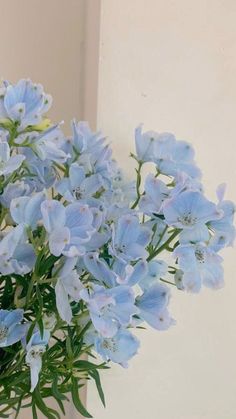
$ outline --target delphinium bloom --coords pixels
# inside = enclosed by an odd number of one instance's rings
[[[0,309],[0,348],[10,346],[19,341],[25,334],[25,326],[21,323],[23,319],[23,314],[24,316],[23,310],[19,309],[11,310],[6,310]]]
[[[15,85],[5,81],[0,88],[0,350],[0,396],[4,401],[3,415],[14,408],[17,413],[25,401],[32,408],[33,416],[40,410],[45,417],[54,418],[59,415],[43,401],[48,397],[54,397],[63,413],[63,404],[69,392],[77,410],[86,417],[91,417],[80,401],[79,390],[85,379],[94,379],[103,404],[104,400],[99,374],[99,369],[105,369],[112,361],[126,368],[141,345],[135,331],[150,326],[158,331],[164,331],[175,324],[171,311],[171,287],[176,287],[181,292],[198,292],[205,286],[216,290],[224,284],[222,249],[233,244],[235,233],[233,222],[235,207],[231,201],[225,199],[225,185],[217,187],[217,203],[212,202],[205,196],[201,173],[196,163],[193,147],[184,140],[178,140],[172,133],[143,132],[140,125],[135,131],[136,154],[130,154],[137,166],[135,180],[129,180],[113,157],[111,147],[101,132],[93,132],[87,122],[72,120],[70,137],[64,135],[61,123],[53,124],[46,115],[51,105],[51,97],[43,91],[43,87],[28,80],[21,80]],[[143,181],[142,171],[147,162],[151,171]],[[83,355],[89,356],[88,360],[81,359]]]
[[[40,372],[42,367],[42,356],[43,354],[46,350],[46,346],[48,343],[50,336],[49,330],[45,330],[43,336],[41,336],[39,331],[35,331],[32,335],[29,341],[26,346],[26,362],[29,367],[30,367],[31,373],[31,386],[30,391],[33,392],[38,383],[39,375]]]
[[[42,85],[33,83],[29,80],[21,79],[15,86],[5,81],[5,89],[3,102],[2,109],[2,116],[0,113],[0,118],[8,118],[19,123],[20,128],[26,128],[27,126],[36,125],[40,123],[42,119],[43,114],[47,112],[51,105],[52,100],[51,96],[44,93]]]

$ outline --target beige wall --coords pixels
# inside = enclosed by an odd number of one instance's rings
[[[87,99],[84,87],[87,73],[86,65],[87,29],[86,25],[88,11],[91,1],[79,0],[0,0],[1,21],[0,26],[0,77],[15,81],[23,77],[29,77],[34,81],[41,82],[47,91],[53,95],[54,103],[49,115],[56,120],[64,120],[66,129],[68,130],[69,122],[73,117],[84,118],[85,103]],[[93,4],[98,4],[99,0],[95,0]],[[94,120],[94,115],[88,117]]]
[[[127,156],[133,145],[133,128],[142,121],[147,129],[168,130],[174,132],[178,138],[191,140],[196,149],[197,159],[204,173],[204,180],[210,197],[214,197],[215,186],[226,180],[228,184],[228,196],[236,200],[235,177],[236,172],[235,157],[236,128],[235,121],[236,91],[235,75],[236,71],[236,0],[165,0],[102,0],[102,6],[98,125],[113,141],[116,156],[130,173],[131,163]],[[225,254],[226,287],[220,292],[204,291],[200,296],[190,296],[180,292],[174,292],[171,304],[172,313],[177,320],[177,326],[165,333],[160,333],[149,330],[139,334],[142,340],[140,353],[131,364],[129,371],[114,367],[103,375],[103,379],[107,402],[106,411],[101,407],[92,386],[90,386],[88,404],[96,419],[236,419],[236,345],[235,310],[236,278],[235,250],[229,249]]]

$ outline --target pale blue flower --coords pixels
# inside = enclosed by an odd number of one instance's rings
[[[31,149],[32,148],[26,147],[19,148],[24,155],[27,163],[27,167],[29,174],[25,177],[24,182],[29,186],[30,190],[38,192],[43,190],[44,188],[49,189],[55,182],[57,173],[54,165],[53,161],[47,160],[41,161]]]
[[[39,221],[42,217],[41,210],[41,206],[42,202],[46,199],[45,193],[41,192],[30,197],[28,196],[24,196],[16,198],[11,201],[10,210],[11,216],[17,224],[23,224],[34,229],[36,228]]]
[[[187,244],[178,246],[175,250],[173,256],[178,259],[178,266],[183,272],[182,284],[185,290],[192,292],[199,292],[202,284],[210,288],[215,289],[221,288],[224,283],[224,276],[222,264],[223,259],[217,254],[216,254],[212,248],[203,244],[200,243],[196,244]]]
[[[150,215],[159,213],[161,209],[163,202],[168,198],[170,191],[164,182],[157,178],[153,174],[149,174],[146,179],[144,188],[145,194],[141,198],[139,204],[139,208],[146,214]]]
[[[56,301],[58,312],[61,318],[69,324],[72,319],[72,310],[70,305],[70,301],[74,301],[78,302],[81,298],[80,295],[80,291],[84,288],[75,269],[75,266],[77,261],[77,257],[75,258],[67,258],[62,260],[62,268],[58,271],[58,267],[54,267],[53,275],[55,270],[57,273],[57,282],[55,287]]]
[[[6,142],[0,142],[0,175],[4,175],[4,176],[8,175],[17,170],[25,159],[25,156],[19,154],[12,156],[10,154],[10,148],[8,143]]]
[[[22,309],[6,310],[0,309],[0,347],[5,347],[10,346],[22,339],[25,334],[26,330],[25,325],[21,323],[23,319],[23,315],[24,313]]]
[[[106,289],[105,287],[98,285],[93,285],[91,290],[83,289],[80,293],[81,298],[86,302],[89,310],[91,319],[96,330],[104,337],[113,337],[117,332],[120,326],[127,326],[131,323],[132,316],[136,314],[138,310],[134,303],[135,303],[135,297],[132,289],[128,286],[123,285],[117,286],[111,289]]]
[[[162,138],[158,139],[158,143],[155,156],[154,161],[157,165],[158,171],[166,175],[176,177],[180,172],[185,173],[191,177],[197,179],[201,178],[201,173],[200,169],[196,165],[194,159],[194,151],[191,145],[184,141],[176,141],[171,148],[171,154],[168,147],[166,155],[166,147],[163,154],[163,147],[165,144],[165,136],[162,140]]]
[[[98,174],[93,174],[86,177],[86,174],[84,168],[80,166],[76,163],[72,163],[69,169],[69,177],[65,177],[61,180],[57,182],[55,186],[56,190],[68,201],[73,202],[73,201],[91,197],[92,196],[103,187],[102,177]]]
[[[109,287],[113,287],[118,284],[122,285],[126,285],[133,286],[141,280],[147,273],[147,264],[144,260],[140,260],[133,266],[123,262],[119,260],[115,261],[111,269],[108,265],[103,259],[99,258],[99,254],[96,252],[92,253],[87,253],[84,257],[84,261],[85,265],[88,270],[99,283],[104,284]]]
[[[116,275],[113,271],[103,259],[99,258],[99,254],[96,252],[92,252],[94,253],[89,253],[85,254],[84,259],[84,263],[86,267],[88,270],[92,275],[100,284],[104,284],[109,287],[112,287],[116,285]]]
[[[110,252],[115,256],[121,260],[125,261],[136,260],[140,258],[144,259],[149,255],[145,248],[150,241],[151,236],[152,232],[148,227],[141,225],[137,216],[135,215],[128,214],[120,217],[114,229],[112,244],[110,247]]]
[[[33,132],[23,134],[17,137],[15,142],[23,147],[30,147],[40,160],[44,161],[49,160],[53,162],[63,163],[67,161],[70,156],[63,151],[63,146],[65,139],[63,134],[58,124],[52,126],[45,130],[41,132],[31,131]]]
[[[210,238],[208,228],[206,224],[210,221],[216,220],[222,218],[222,211],[219,210],[216,205],[205,198],[200,192],[192,191],[186,191],[166,201],[163,206],[163,211],[165,219],[168,225],[181,229],[180,238],[181,242],[197,242],[206,241]]]
[[[12,200],[26,195],[29,195],[30,191],[30,189],[29,185],[22,181],[17,181],[14,183],[10,183],[5,187],[3,192],[0,196],[0,201],[3,206],[9,208]]]
[[[23,275],[30,272],[34,265],[36,257],[32,245],[27,243],[27,238],[25,230],[25,226],[21,224],[16,227],[12,229],[4,236],[0,242],[0,271],[3,275],[7,275],[13,273]]]
[[[174,146],[176,141],[174,135],[169,133],[163,133],[161,134],[154,131],[149,131],[142,133],[142,124],[135,129],[135,140],[137,156],[141,161],[151,161],[158,156],[159,157],[166,158],[171,156],[172,150]]]
[[[178,173],[175,177],[175,185],[169,192],[170,197],[173,197],[185,191],[198,191],[203,193],[203,187],[199,179],[193,178],[186,173],[182,172],[178,172]]]
[[[105,338],[101,336],[95,336],[94,345],[96,352],[101,355],[105,362],[110,360],[123,366],[124,367],[128,367],[128,361],[135,355],[136,355],[140,345],[139,340],[127,330],[122,328],[118,330],[116,335],[111,338]]]
[[[219,198],[218,209],[223,213],[222,217],[218,220],[211,221],[209,225],[211,230],[214,232],[210,242],[212,248],[213,247],[215,251],[218,251],[224,247],[233,245],[236,234],[236,230],[234,226],[234,215],[236,210],[235,205],[232,201],[224,200],[226,185],[223,184],[218,187],[217,192],[218,200]]]
[[[109,184],[113,173],[112,151],[109,146],[105,141],[105,137],[102,136],[100,132],[94,133],[90,130],[87,122],[83,122],[76,123],[76,121],[72,122],[73,137],[71,142],[68,142],[64,149],[68,153],[70,153],[73,158],[73,161],[77,161],[80,166],[84,167],[86,174],[94,174],[98,173],[102,176],[103,180]]]
[[[49,234],[49,247],[52,254],[59,256],[62,254],[69,257],[73,257],[85,254],[85,249],[84,244],[88,242],[95,230],[92,224],[93,222],[93,216],[92,212],[87,205],[76,203],[71,204],[65,207],[59,202],[55,200],[46,200],[41,205],[43,223],[45,228]]]
[[[39,378],[39,374],[41,370],[42,366],[42,356],[45,351],[50,338],[50,333],[48,330],[44,330],[42,338],[40,332],[36,330],[32,335],[29,341],[26,346],[26,364],[30,367],[31,379],[31,387],[30,392],[33,392],[38,383]]]
[[[168,287],[161,283],[157,283],[150,286],[141,296],[137,297],[137,300],[136,304],[140,311],[139,316],[142,320],[146,321],[149,325],[158,330],[165,330],[169,328],[174,322],[169,313],[167,307],[169,302],[170,294]]]
[[[135,285],[140,283],[147,274],[147,263],[145,260],[141,259],[137,261],[134,266],[126,263],[128,262],[124,262],[118,259],[114,263],[112,268],[116,276],[116,281],[118,284],[131,286],[131,287]]]
[[[177,141],[172,133],[159,133],[151,131],[142,133],[142,126],[139,126],[135,132],[136,151],[138,160],[144,162],[152,162],[156,164],[158,172],[162,173],[168,176],[177,176],[179,172],[184,172],[194,178],[200,178],[201,173],[194,160],[194,151],[191,145],[184,141]]]
[[[162,260],[158,260],[157,259],[150,261],[148,264],[148,269],[147,273],[138,283],[142,290],[146,290],[150,288],[153,285],[157,283],[157,282],[160,278],[165,276],[168,270],[168,266],[166,262]]]
[[[7,117],[14,121],[18,122],[21,129],[23,129],[30,125],[35,125],[40,123],[42,119],[43,114],[47,112],[51,105],[52,100],[51,96],[44,93],[42,85],[38,84],[34,84],[29,80],[22,79],[15,85],[8,84],[5,90],[4,99],[4,108],[6,112]]]

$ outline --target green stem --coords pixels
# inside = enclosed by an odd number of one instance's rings
[[[155,251],[151,254],[149,256],[147,259],[147,261],[150,261],[160,253],[164,250],[166,250],[167,249],[169,245],[179,233],[179,230],[175,230],[165,243],[164,243]]]
[[[170,281],[166,280],[162,278],[160,278],[160,282],[161,281],[168,284],[176,287],[176,284]]]
[[[136,189],[137,197],[135,201],[131,207],[131,209],[135,209],[139,202],[141,195],[140,191],[141,179],[141,171],[143,163],[144,162],[140,161],[138,163],[138,168],[136,170],[137,176],[136,185]]]

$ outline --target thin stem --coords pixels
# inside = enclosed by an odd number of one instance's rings
[[[147,261],[150,261],[160,253],[164,250],[168,248],[169,245],[179,233],[179,230],[175,230],[172,235],[168,238],[169,239],[155,251],[151,254],[149,256],[147,259]]]
[[[144,162],[140,161],[138,163],[138,168],[136,170],[137,176],[136,185],[136,189],[137,197],[135,201],[131,207],[131,209],[135,209],[139,202],[141,195],[140,191],[141,179],[141,171],[143,163]]]
[[[177,285],[174,283],[170,281],[166,280],[162,278],[160,278],[160,282],[161,281],[168,284],[176,287]]]
[[[168,226],[164,226],[166,227],[164,228],[162,233],[161,234],[157,243],[156,242],[155,251],[157,249],[163,238],[168,229]]]

